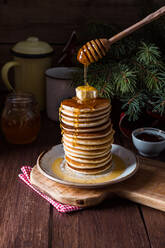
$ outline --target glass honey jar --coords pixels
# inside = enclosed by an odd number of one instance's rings
[[[29,93],[13,93],[9,95],[8,96],[6,100],[5,105],[5,106],[3,110],[1,120],[1,124],[2,130],[6,139],[9,143],[16,144],[27,144],[32,142],[36,139],[40,129],[40,113],[38,107],[38,105],[33,95]]]

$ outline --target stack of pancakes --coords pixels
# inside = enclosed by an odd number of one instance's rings
[[[64,100],[61,104],[60,111],[60,115],[61,125],[63,137],[63,142],[65,154],[66,165],[67,169],[84,174],[98,174],[110,168],[112,164],[111,146],[113,142],[113,136],[114,132],[112,126],[109,116],[110,116],[111,106],[109,99],[98,98],[94,99],[84,102],[79,102],[76,97],[68,100]]]

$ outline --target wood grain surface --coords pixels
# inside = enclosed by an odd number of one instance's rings
[[[148,248],[150,247],[149,243],[139,211],[138,207],[132,203],[125,200],[122,200],[115,198],[104,201],[101,205],[82,211],[78,213],[68,214],[66,216],[57,214],[54,210],[53,220],[53,224],[52,247],[60,247],[93,248],[111,248],[109,247],[118,248],[129,248],[127,247],[136,248]],[[59,231],[57,233],[57,227]]]
[[[165,214],[157,210],[150,208],[113,196],[111,196],[99,205],[94,207],[73,213],[67,214],[61,214],[54,209],[48,202],[39,196],[18,179],[18,174],[22,165],[33,165],[41,152],[61,142],[59,123],[48,120],[44,115],[42,119],[42,127],[38,138],[33,144],[16,146],[7,144],[0,133],[0,214],[0,248],[66,248],[70,247],[79,248],[110,248],[108,247],[117,248],[144,248],[165,248],[165,238],[164,234],[165,226]],[[116,132],[115,142],[128,147],[132,149],[131,143],[120,135],[120,133]],[[162,155],[163,162],[165,157]]]
[[[159,210],[165,211],[165,164],[159,161],[148,159],[144,159],[141,157],[139,157],[138,162],[140,164],[140,168],[138,172],[131,178],[121,183],[110,185],[104,188],[91,189],[87,189],[72,187],[65,185],[60,184],[48,178],[41,174],[36,166],[34,166],[31,175],[31,183],[42,191],[58,201],[67,204],[85,207],[93,206],[98,204],[108,197],[111,192],[119,196],[141,204],[149,206]]]
[[[122,0],[103,0],[101,1],[97,0],[93,1],[81,0],[55,1],[49,0],[45,1],[19,0],[12,1],[8,0],[0,0],[0,44],[5,43],[13,43],[24,39],[30,35],[37,36],[41,39],[56,44],[64,44],[67,40],[73,30],[77,30],[80,39],[85,38],[85,33],[84,24],[87,24],[91,22],[98,22],[117,25],[121,27],[121,29],[125,28],[141,19],[139,15],[144,11],[144,5],[149,8],[145,2],[141,0],[128,0],[123,2]],[[162,0],[152,0],[150,2],[151,6],[156,3],[157,9],[165,4]]]
[[[48,233],[49,211],[49,204],[45,202],[39,198],[32,192],[22,183],[18,182],[18,174],[21,166],[27,163],[29,156],[28,150],[22,148],[18,149],[12,146],[11,145],[10,149],[1,151],[0,170],[0,196],[0,234],[0,247],[9,247],[13,248],[20,247],[38,247],[45,248],[48,243]],[[31,150],[31,158],[29,162],[34,161],[33,156],[36,155],[37,147],[33,147]]]
[[[31,1],[33,0],[26,1],[16,0],[14,1],[4,0],[0,7],[0,30],[1,34],[0,38],[0,42],[16,42],[30,35],[37,36],[44,40],[58,44],[63,44],[68,38],[73,30],[76,29],[81,37],[85,34],[85,32],[81,32],[83,25],[93,21],[98,22],[103,22],[111,24],[113,23],[124,26],[127,26],[136,22],[138,18],[138,14],[140,6],[139,1],[135,0],[123,4],[121,0],[112,1],[104,0],[101,3],[99,0],[91,1],[74,0],[64,1],[54,1],[50,0],[44,1]],[[122,7],[118,7],[122,4]]]

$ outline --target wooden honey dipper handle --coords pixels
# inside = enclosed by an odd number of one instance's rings
[[[85,65],[89,65],[91,63],[96,62],[104,56],[105,56],[108,51],[113,43],[118,42],[116,41],[120,40],[133,32],[139,29],[145,25],[157,19],[163,15],[165,14],[165,5],[158,10],[152,13],[140,21],[135,24],[131,26],[119,33],[109,39],[104,39],[106,38],[101,39],[91,40],[92,41],[86,43],[84,46],[79,49],[77,56],[78,61],[83,64]]]
[[[165,6],[162,7],[156,11],[150,14],[140,21],[131,26],[124,30],[112,37],[107,41],[111,42],[109,43],[112,44],[128,35],[135,31],[139,29],[143,26],[157,19],[161,16],[165,14]]]

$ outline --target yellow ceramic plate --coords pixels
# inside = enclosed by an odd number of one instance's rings
[[[50,179],[62,184],[78,187],[90,188],[93,187],[101,187],[120,182],[132,176],[136,172],[138,168],[138,164],[136,163],[136,159],[133,153],[129,150],[121,146],[113,144],[111,150],[113,158],[113,163],[111,168],[103,172],[98,175],[83,175],[77,172],[73,172],[67,169],[65,162],[63,146],[64,145],[60,144],[51,148],[48,152],[45,152],[40,155],[37,160],[37,166],[39,170],[42,174]]]

